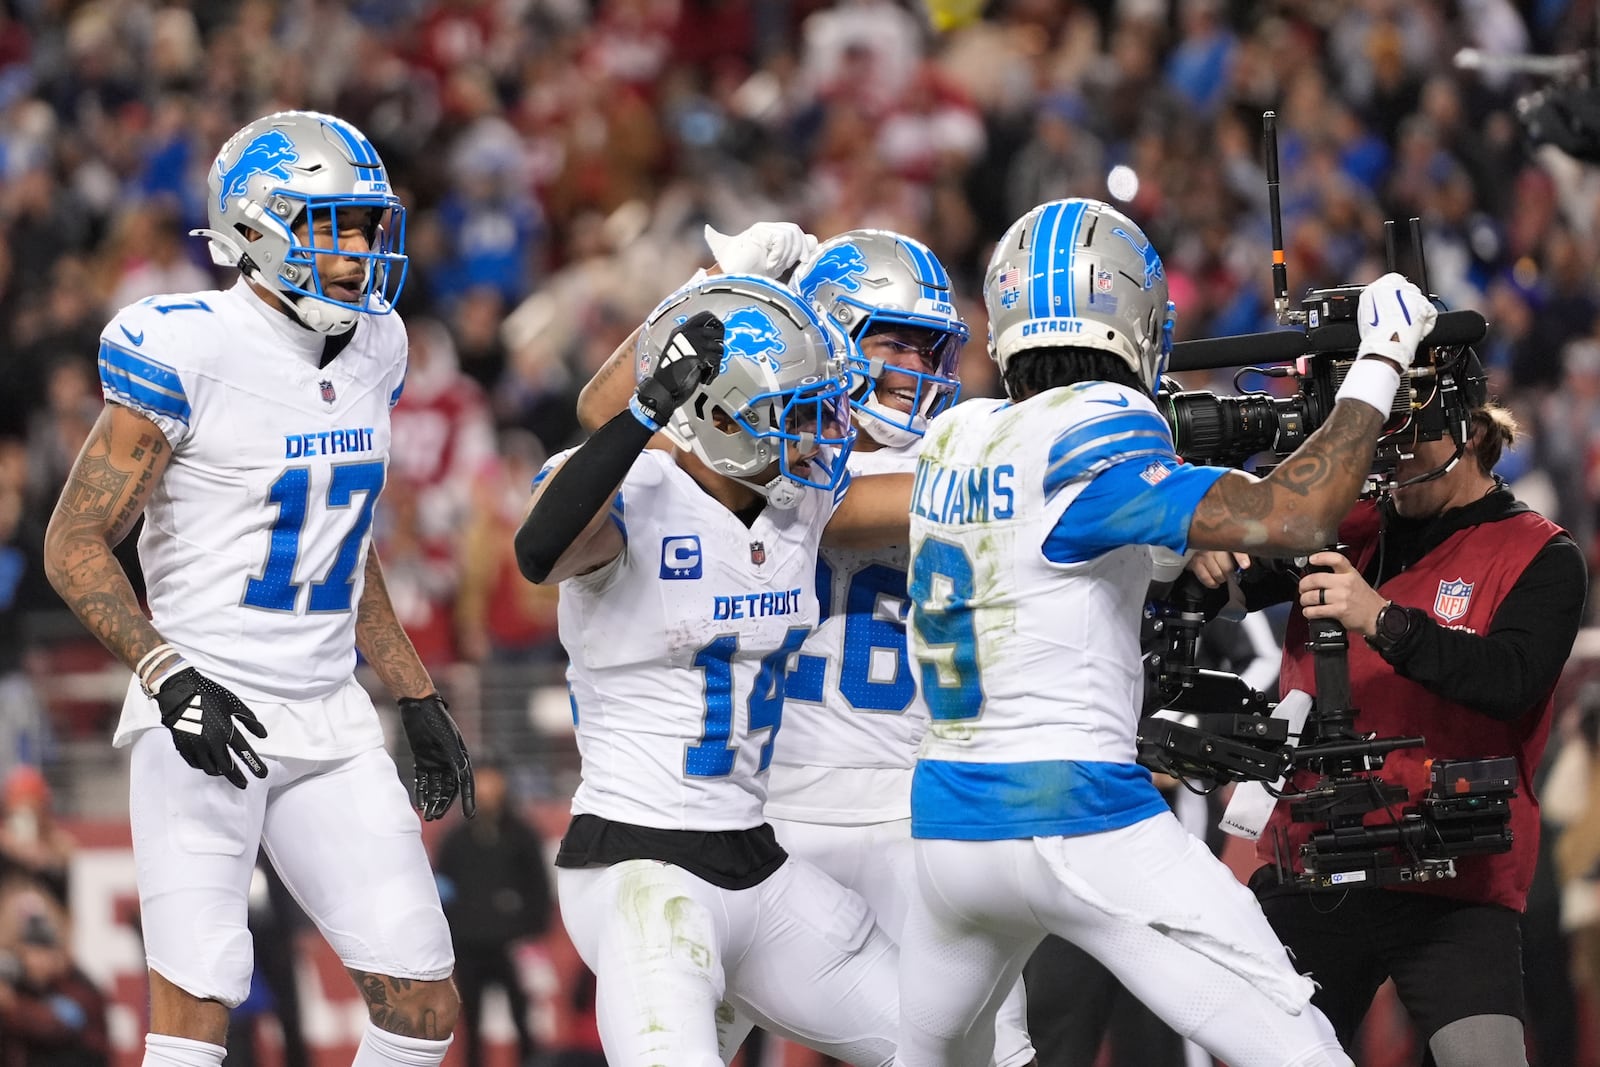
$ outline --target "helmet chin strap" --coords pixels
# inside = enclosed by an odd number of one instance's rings
[[[304,296],[294,296],[280,292],[279,296],[290,309],[294,318],[307,328],[320,333],[339,336],[354,327],[360,313],[356,311]]]
[[[857,420],[857,426],[880,444],[887,447],[904,447],[914,442],[923,435],[917,431],[898,425],[891,421],[891,416],[898,417],[914,424],[920,421],[926,423],[920,416],[906,413],[889,407],[878,400],[875,391],[870,391],[862,402],[854,405],[860,409],[863,417]]]
[[[793,510],[804,500],[805,488],[780,473],[764,485],[743,478],[734,478],[733,480],[749,488],[765,498],[769,506],[782,511]]]

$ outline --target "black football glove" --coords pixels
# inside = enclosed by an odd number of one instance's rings
[[[246,789],[247,782],[233,756],[257,778],[265,778],[268,770],[238,727],[242,726],[258,738],[265,738],[268,732],[248,707],[231,691],[189,667],[174,674],[164,682],[154,698],[160,710],[162,723],[171,731],[176,749],[189,765],[211,776],[224,776],[239,789]]]
[[[437,693],[421,698],[402,698],[398,700],[403,728],[413,755],[414,769],[414,803],[427,821],[442,818],[459,792],[463,814],[470,819],[475,814],[475,782],[470,757],[460,731],[449,714],[446,702]]]
[[[701,385],[716,375],[724,352],[724,325],[710,310],[704,310],[696,314],[677,327],[668,338],[659,362],[653,374],[639,384],[634,400],[635,413],[653,429],[661,429],[670,417]]]

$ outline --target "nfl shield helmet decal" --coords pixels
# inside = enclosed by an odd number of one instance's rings
[[[1468,610],[1474,585],[1459,579],[1440,582],[1433,609],[1436,616],[1444,622],[1453,622],[1464,616]]]

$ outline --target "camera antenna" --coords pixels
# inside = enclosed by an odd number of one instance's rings
[[[1393,220],[1384,220],[1385,263],[1387,272],[1395,272],[1398,268],[1398,260],[1395,241],[1395,224]]]
[[[1275,315],[1280,326],[1304,322],[1306,318],[1304,312],[1288,310],[1288,290],[1279,187],[1280,182],[1275,110],[1262,113],[1263,136],[1272,244],[1272,268]]]
[[[1417,269],[1417,276],[1416,281],[1426,298],[1432,298],[1429,282],[1421,220],[1419,216],[1413,216],[1409,221],[1410,237],[1415,256]]]

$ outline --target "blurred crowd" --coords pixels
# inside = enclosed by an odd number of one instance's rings
[[[1272,328],[1266,176],[1259,150],[1261,111],[1277,110],[1290,290],[1370,280],[1384,270],[1383,220],[1422,216],[1430,286],[1451,308],[1479,308],[1493,324],[1479,354],[1526,434],[1500,468],[1526,500],[1573,531],[1600,575],[1600,172],[1526,141],[1513,102],[1537,82],[1495,70],[1458,72],[1449,60],[1463,46],[1504,57],[1594,46],[1595,4],[1570,0],[993,0],[981,22],[939,38],[907,0],[7,0],[0,4],[0,476],[0,773],[39,762],[54,728],[28,678],[103,661],[39,577],[42,526],[99,405],[96,335],[117,307],[152,294],[214,287],[222,280],[188,230],[205,225],[205,173],[223,139],[249,118],[284,107],[333,111],[370,135],[408,207],[409,277],[400,305],[412,337],[410,378],[395,420],[393,466],[376,535],[394,602],[428,665],[560,662],[551,597],[517,578],[509,545],[535,469],[578,437],[573,400],[584,382],[659,299],[710,259],[699,236],[705,222],[731,233],[759,219],[790,219],[823,237],[861,225],[897,229],[926,241],[950,267],[975,338],[961,365],[969,396],[999,391],[982,343],[981,275],[994,239],[1014,217],[1048,197],[1110,198],[1142,224],[1164,255],[1183,339]],[[61,935],[48,873],[22,904],[0,895],[0,1013],[11,975]]]

